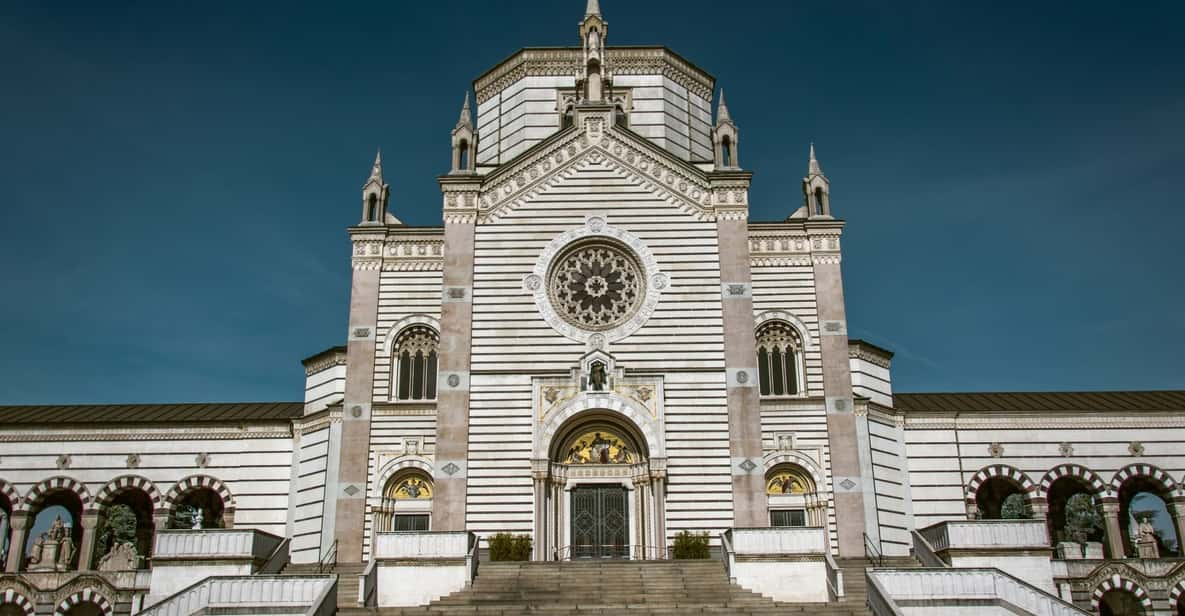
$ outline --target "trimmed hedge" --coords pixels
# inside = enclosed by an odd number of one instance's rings
[[[674,559],[707,559],[710,557],[709,550],[709,536],[707,532],[697,533],[691,533],[687,531],[682,531],[675,535],[673,549]]]
[[[489,538],[489,557],[491,561],[530,561],[532,546],[532,541],[529,535],[515,535],[508,533],[498,533]]]

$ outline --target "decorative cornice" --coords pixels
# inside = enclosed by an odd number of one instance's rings
[[[1117,416],[1113,414],[1100,417],[1085,413],[1058,415],[1051,415],[1047,412],[1021,413],[987,413],[906,413],[905,418],[906,429],[986,429],[1019,430],[1048,429],[1054,430],[1085,429],[1175,428],[1185,427],[1185,417],[1178,414]]]
[[[872,346],[861,341],[849,341],[849,358],[857,359],[865,361],[888,370],[891,366],[892,353]]]
[[[128,424],[107,428],[66,428],[59,431],[43,429],[33,430],[7,430],[0,432],[0,442],[75,441],[84,441],[219,440],[291,438],[294,434],[290,425],[259,425],[214,426],[202,425],[147,426],[136,425],[134,430],[129,430]]]
[[[579,71],[583,56],[583,49],[579,47],[563,47],[559,48],[529,48],[520,50],[474,81],[478,104],[484,103],[514,83],[528,76],[547,76],[574,77]],[[700,98],[710,101],[715,83],[713,77],[668,49],[660,47],[606,47],[606,63],[611,69],[613,75],[662,75],[683,86]]]
[[[318,373],[336,366],[345,366],[347,362],[347,355],[344,347],[336,347],[323,353],[306,360],[304,364],[306,376],[311,376]]]

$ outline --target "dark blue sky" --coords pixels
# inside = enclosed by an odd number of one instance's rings
[[[575,44],[584,0],[557,2],[340,3],[124,2],[3,3],[0,14],[0,403],[286,400],[302,397],[301,358],[344,340],[349,284],[348,226],[359,217],[360,190],[377,147],[383,147],[394,212],[411,224],[439,224],[438,174],[447,170],[449,131],[471,80],[521,46]],[[715,75],[741,128],[741,164],[754,171],[753,219],[781,219],[799,205],[808,142],[816,141],[837,213],[847,220],[844,266],[850,333],[896,350],[894,383],[898,391],[1185,388],[1180,352],[1185,346],[1185,247],[1185,6],[1179,2],[1101,3],[794,2],[602,1],[612,44],[665,44]]]

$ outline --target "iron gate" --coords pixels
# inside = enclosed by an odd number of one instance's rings
[[[618,486],[575,487],[571,492],[572,505],[571,528],[572,559],[597,559],[628,558],[629,536],[627,493],[625,488]]]

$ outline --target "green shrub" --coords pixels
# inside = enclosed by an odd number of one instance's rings
[[[498,533],[489,538],[489,557],[491,561],[528,561],[531,555],[532,541],[530,535],[515,535],[508,533]]]
[[[706,531],[701,533],[693,533],[686,531],[682,531],[675,535],[673,550],[675,559],[709,559],[709,536]]]

